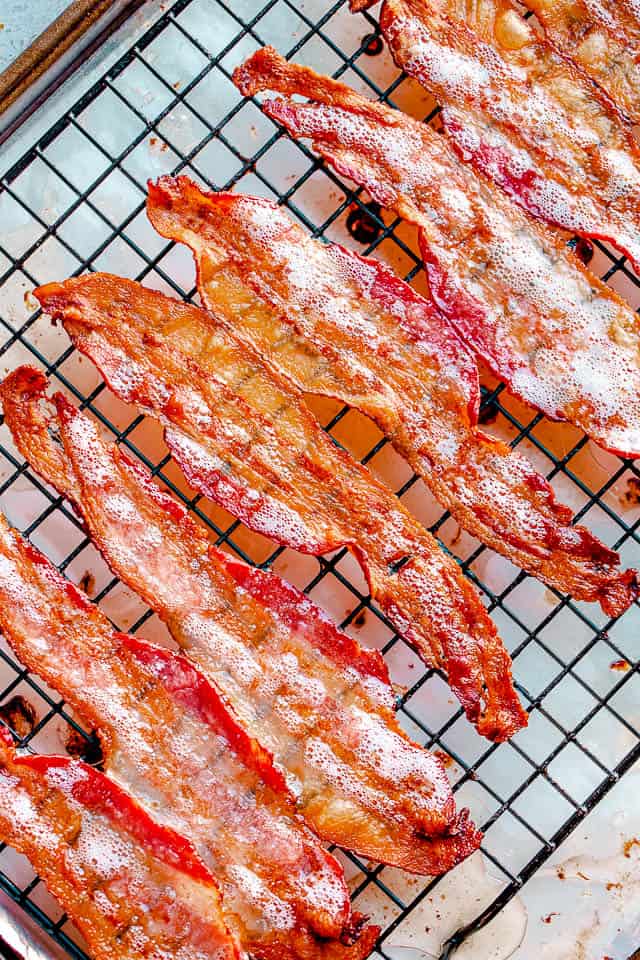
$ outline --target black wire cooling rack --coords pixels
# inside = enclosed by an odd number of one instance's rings
[[[424,282],[410,232],[323,165],[304,146],[294,145],[229,83],[232,67],[257,47],[271,41],[287,54],[437,123],[437,109],[389,62],[372,15],[349,16],[345,0],[237,0],[179,0],[149,3],[149,28],[101,78],[30,147],[0,182],[0,324],[3,373],[25,360],[45,368],[55,387],[65,389],[207,524],[216,540],[252,562],[275,566],[338,614],[344,628],[380,646],[405,687],[398,701],[402,723],[417,740],[447,755],[460,803],[468,803],[485,834],[484,857],[498,883],[461,928],[443,944],[444,958],[508,904],[639,757],[637,607],[618,621],[605,622],[598,610],[544,588],[459,531],[426,494],[416,477],[398,470],[390,444],[349,408],[317,407],[329,432],[396,485],[397,492],[431,527],[479,587],[513,655],[519,691],[530,712],[530,728],[499,748],[479,739],[466,724],[439,675],[422,667],[367,597],[360,575],[343,550],[325,558],[302,558],[248,534],[241,525],[189,491],[160,445],[153,426],[113,399],[60,333],[49,329],[27,292],[40,282],[98,268],[124,273],[182,296],[194,297],[185,253],[155,236],[143,217],[145,178],[159,173],[184,171],[213,188],[240,188],[276,197],[318,237],[345,239],[365,253],[377,251],[417,284]],[[631,565],[639,565],[640,474],[633,463],[601,453],[573,428],[548,423],[511,399],[500,384],[484,379],[482,421],[525,451],[582,518]],[[1,492],[8,516],[45,549],[64,572],[83,584],[122,628],[151,631],[154,619],[105,570],[93,575],[98,560],[73,511],[24,465],[3,426],[0,436]],[[0,709],[25,747],[65,743],[71,727],[84,757],[99,763],[98,744],[52,691],[28,674],[3,646]],[[417,912],[435,903],[439,881],[398,882],[398,873],[342,854],[359,909],[371,909],[384,928],[377,949],[384,958]],[[0,855],[0,887],[74,957],[85,958],[79,938],[33,874],[3,851]],[[640,283],[625,262],[596,243],[592,266],[638,306]]]

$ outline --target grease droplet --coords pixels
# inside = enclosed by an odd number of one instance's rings
[[[366,35],[362,40],[363,52],[368,56],[377,56],[382,52],[383,46],[382,36],[376,33],[372,33]]]
[[[104,763],[104,754],[99,740],[94,731],[88,737],[73,728],[71,728],[67,736],[65,743],[65,747],[68,754],[75,759],[79,759],[92,766],[101,768]]]
[[[0,705],[0,717],[22,741],[31,734],[37,722],[37,716],[34,706],[19,695],[15,695],[9,699],[6,703]]]
[[[353,238],[361,244],[369,244],[375,241],[378,237],[381,231],[381,227],[379,223],[381,208],[378,203],[372,202],[363,206],[355,205],[348,215],[346,223],[347,229]]]

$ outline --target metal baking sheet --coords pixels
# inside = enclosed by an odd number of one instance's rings
[[[25,3],[20,0],[5,0],[0,9],[0,102],[0,143],[10,135],[50,94],[56,86],[73,73],[92,51],[102,45],[110,33],[141,4],[142,0],[49,0],[43,3],[36,0]]]

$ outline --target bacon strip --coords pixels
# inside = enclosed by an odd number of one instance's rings
[[[94,275],[40,288],[36,293],[45,310],[62,319],[74,344],[94,361],[116,393],[157,418],[165,427],[165,439],[192,486],[216,500],[251,528],[284,544],[316,555],[348,544],[363,564],[374,597],[406,639],[413,644],[427,662],[445,669],[451,686],[480,732],[495,740],[507,738],[527,720],[512,685],[511,662],[475,589],[427,531],[419,525],[387,488],[329,439],[307,408],[301,394],[219,319],[128,281],[106,275]]]
[[[251,735],[269,749],[295,797],[297,809],[320,836],[366,855],[424,874],[442,873],[477,848],[480,838],[464,810],[456,814],[450,788],[440,760],[414,745],[402,732],[393,713],[394,699],[384,663],[378,652],[362,650],[355,641],[340,632],[309,600],[272,574],[254,570],[211,547],[204,532],[172,498],[163,493],[115,447],[101,443],[91,422],[58,399],[60,418],[53,416],[64,446],[55,446],[48,433],[43,403],[44,377],[28,368],[16,371],[2,387],[5,416],[22,451],[45,477],[78,505],[92,536],[119,577],[140,593],[165,621],[182,650],[204,670]]]
[[[385,0],[379,21],[397,65],[430,90],[441,105],[443,128],[463,159],[498,184],[508,195],[535,217],[584,236],[612,242],[640,268],[640,153],[631,129],[606,97],[573,65],[564,61],[518,12],[514,0],[483,0],[481,7],[461,5],[455,0]]]
[[[552,418],[572,421],[606,449],[630,456],[640,456],[640,368],[638,364],[638,316],[621,298],[583,267],[558,238],[465,167],[445,140],[430,127],[380,103],[363,98],[348,87],[301,66],[287,63],[271,48],[263,48],[235,71],[235,82],[246,96],[263,90],[308,96],[309,104],[289,99],[267,99],[262,106],[267,114],[284,125],[293,136],[312,139],[315,149],[340,172],[366,187],[374,198],[420,228],[421,249],[434,302],[464,338],[517,395]]]
[[[225,924],[218,885],[191,845],[171,829],[160,826],[111,780],[85,763],[61,757],[37,756],[17,757],[7,727],[0,727],[0,838],[27,857],[85,937],[94,960],[158,960],[169,955],[177,960],[239,960],[244,956]]]
[[[271,201],[234,194],[204,193],[189,178],[164,178],[149,187],[148,216],[161,235],[188,244],[196,259],[200,297],[212,312],[221,316],[301,390],[332,395],[373,417],[460,525],[520,566],[580,600],[599,600],[611,617],[624,612],[634,595],[635,575],[615,570],[620,559],[582,527],[570,527],[571,510],[557,502],[549,483],[520,454],[477,429],[479,394],[477,367],[450,326],[434,307],[378,261],[363,258],[340,247],[316,242]]]
[[[115,632],[104,615],[75,587],[64,580],[48,560],[1,520],[0,527],[0,626],[20,659],[59,691],[98,732],[105,747],[107,772],[169,829],[189,838],[204,863],[221,881],[224,894],[222,906],[225,920],[238,942],[253,957],[304,960],[311,958],[363,958],[370,953],[378,928],[361,929],[364,917],[353,914],[341,867],[300,822],[285,783],[270,755],[246,734],[211,684],[185,658],[131,636]],[[186,852],[192,849],[188,841],[181,841]]]
[[[546,35],[563,55],[577,63],[611,98],[634,123],[640,123],[640,72],[638,68],[640,53],[640,5],[637,0],[524,0],[524,4],[537,15],[545,30]]]

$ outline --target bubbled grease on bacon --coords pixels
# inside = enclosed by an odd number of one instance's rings
[[[262,105],[266,113],[282,123],[294,136],[311,138],[316,150],[341,172],[367,188],[375,199],[419,226],[422,252],[434,301],[465,339],[517,395],[553,418],[572,421],[606,449],[629,456],[640,454],[640,368],[638,364],[638,317],[622,299],[587,270],[566,249],[561,239],[533,220],[463,166],[451,148],[432,128],[384,105],[363,98],[348,87],[306,68],[285,62],[273,49],[263,48],[235,71],[235,82],[246,95],[266,90],[309,97],[308,104],[288,99],[266,99]]]
[[[283,633],[285,651],[279,659],[272,633],[272,648],[262,656],[247,643],[250,631],[240,625],[240,663],[235,678],[245,688],[242,697],[226,672],[233,663],[234,652],[228,638],[208,652],[205,647],[211,642],[211,622],[198,616],[199,610],[208,613],[209,598],[198,604],[198,584],[187,581],[186,595],[179,598],[181,625],[172,609],[167,616],[176,637],[193,655],[221,661],[219,674],[227,697],[236,704],[243,718],[255,713],[255,736],[264,738],[292,772],[300,810],[327,839],[367,850],[420,870],[440,870],[446,861],[446,841],[443,845],[444,860],[440,863],[437,843],[418,844],[419,825],[427,832],[458,832],[449,784],[438,761],[403,738],[389,711],[388,698],[391,692],[384,666],[377,664],[377,675],[372,675],[370,661],[379,661],[379,655],[350,655],[356,643],[340,636],[336,630],[313,630],[315,614],[311,603],[267,573],[244,577],[262,601],[249,624],[260,624],[269,605],[280,622],[284,620],[286,598],[290,608],[295,602],[305,630],[304,636],[292,629]],[[61,434],[74,465],[91,484],[91,476],[85,465],[91,452],[75,430],[79,416],[68,407],[59,416],[74,418],[70,429],[61,428]],[[363,840],[356,834],[350,843],[350,816],[366,823],[375,809],[374,823],[381,817],[379,847],[367,847],[366,831]],[[407,828],[413,819],[413,855],[407,856],[402,828],[396,836],[397,850],[383,841],[390,824],[399,819]],[[331,797],[335,792],[338,815],[343,806],[346,822],[341,835],[332,819]],[[320,651],[334,663],[332,673],[323,672],[317,660]],[[313,786],[313,771],[327,777],[317,797],[320,784]],[[371,710],[382,695],[387,701],[385,709]],[[303,795],[306,777],[311,791],[307,806]],[[346,712],[339,701],[344,698],[352,708]],[[305,650],[310,636],[316,652]],[[345,663],[344,671],[336,671],[341,656]],[[261,633],[253,643],[267,645]],[[319,644],[329,633],[332,643]],[[376,749],[366,749],[372,738]],[[197,544],[205,538],[191,535]],[[290,613],[285,625],[294,624]],[[380,793],[379,786],[393,793]],[[395,794],[401,782],[404,790]],[[170,578],[171,589],[177,578]],[[120,510],[116,522],[122,523]]]
[[[486,0],[480,9],[460,9],[454,0],[385,0],[379,22],[397,64],[431,91],[441,107],[442,126],[463,159],[488,176],[533,216],[584,236],[612,242],[638,266],[640,262],[640,169],[638,148],[633,133],[610,102],[577,68],[563,60],[520,14],[512,0]]]
[[[477,367],[450,325],[433,306],[379,262],[313,239],[271,201],[234,194],[205,193],[186,177],[164,177],[149,186],[148,213],[156,229],[166,237],[186,243],[195,253],[200,297],[213,313],[220,315],[301,390],[331,395],[362,410],[376,421],[461,525],[510,559],[552,585],[580,599],[600,601],[609,616],[621,614],[633,598],[634,574],[618,572],[619,558],[582,527],[570,527],[571,510],[557,502],[550,486],[518,452],[478,431],[479,382]]]
[[[306,598],[272,574],[251,569],[210,546],[205,535],[184,510],[116,449],[102,444],[88,420],[58,397],[59,416],[51,418],[64,446],[52,445],[43,408],[45,378],[36,372],[21,367],[1,387],[6,419],[22,452],[44,476],[78,505],[93,537],[118,576],[139,592],[164,618],[177,641],[217,684],[254,736],[271,749],[297,796],[298,809],[324,838],[419,872],[440,873],[476,848],[480,837],[468,820],[467,810],[456,815],[450,788],[441,762],[409,741],[393,716],[393,696],[384,664],[378,652],[362,650],[355,641],[343,634]],[[317,762],[314,767],[308,748],[314,744]]]
[[[97,726],[104,743],[108,772],[147,805],[162,822],[188,836],[224,885],[224,910],[227,920],[251,955],[262,958],[361,957],[368,953],[378,928],[361,929],[364,918],[352,912],[341,868],[300,824],[281,775],[264,749],[250,740],[205,678],[182,657],[136,638],[114,632],[104,615],[60,576],[52,565],[3,521],[0,527],[0,623],[16,654]]]
[[[640,6],[637,0],[523,0],[525,6],[535,13],[542,24],[546,35],[559,53],[577,65],[598,84],[626,116],[634,123],[640,122],[640,73],[637,68],[640,54]]]
[[[510,659],[476,591],[459,568],[389,490],[341,448],[334,446],[306,407],[301,393],[219,318],[120,278],[98,274],[43,287],[36,293],[45,308],[61,318],[76,347],[91,357],[120,398],[134,402],[163,423],[168,445],[192,485],[218,501],[254,530],[313,554],[349,545],[366,571],[374,599],[428,664],[442,666],[468,717],[485,737],[502,741],[526,723],[526,716],[513,687]]]
[[[60,757],[17,757],[8,730],[0,726],[0,837],[27,857],[81,931],[95,960],[113,960],[171,956],[178,960],[240,960],[246,956],[224,923],[217,883],[190,843],[168,827],[159,826],[136,802],[106,776],[82,762]]]

